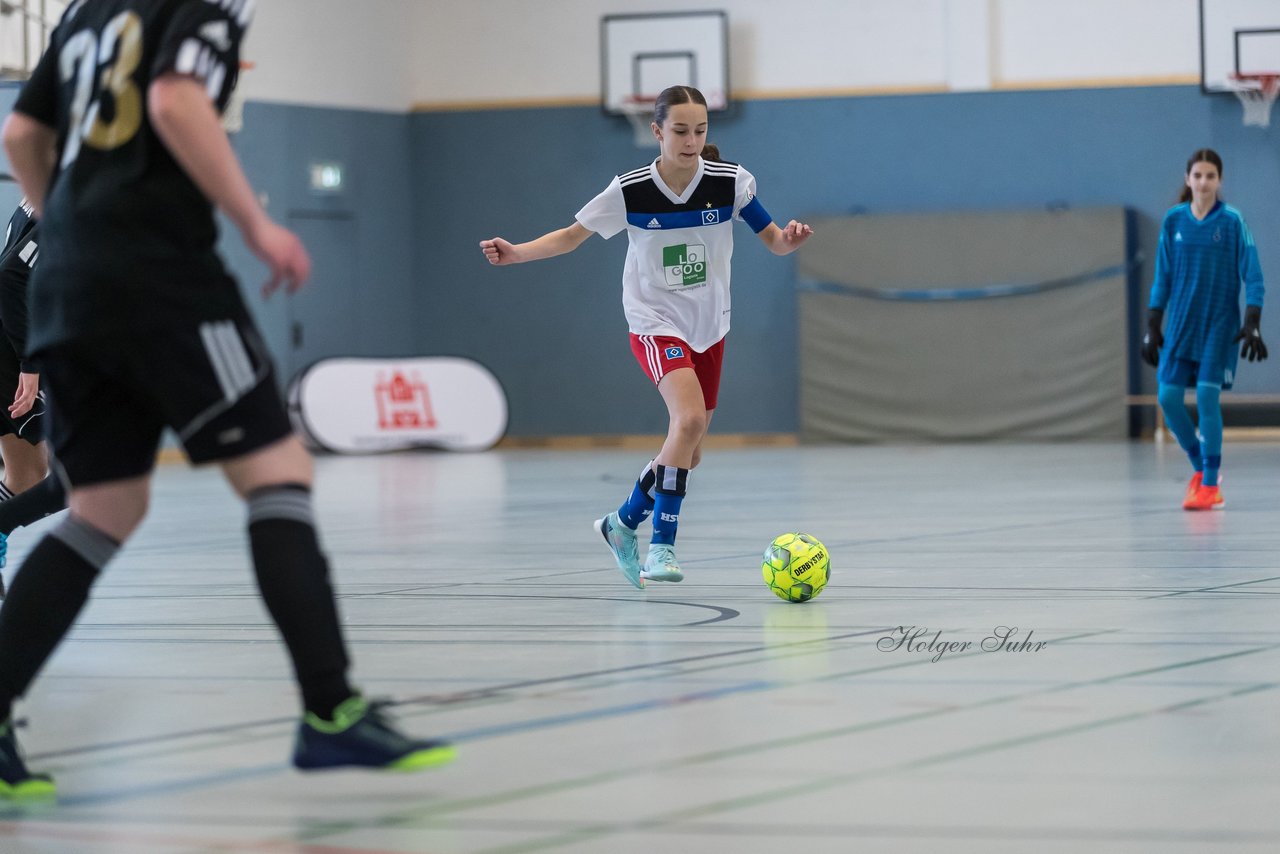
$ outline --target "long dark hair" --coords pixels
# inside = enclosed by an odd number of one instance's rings
[[[694,103],[707,108],[707,101],[701,92],[695,87],[682,85],[667,87],[655,99],[653,120],[659,127],[663,126],[672,106],[687,103]],[[718,146],[706,142],[701,155],[704,160],[712,162],[722,161]]]
[[[1216,166],[1220,179],[1224,173],[1222,160],[1216,151],[1208,148],[1203,148],[1195,151],[1187,162],[1184,175],[1189,175],[1195,163],[1206,162]],[[1184,182],[1179,198],[1179,203],[1185,203],[1192,200],[1193,194],[1190,187]]]

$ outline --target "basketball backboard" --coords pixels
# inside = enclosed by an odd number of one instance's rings
[[[1205,94],[1232,93],[1236,90],[1231,84],[1232,75],[1253,75],[1280,72],[1280,0],[1200,0],[1201,86]]]
[[[602,107],[608,114],[623,115],[627,101],[639,98],[652,98],[671,85],[691,85],[702,91],[712,112],[728,109],[728,16],[722,11],[611,15],[601,18],[601,43]]]

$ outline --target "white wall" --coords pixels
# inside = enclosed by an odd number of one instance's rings
[[[415,100],[427,103],[481,101],[498,99],[589,100],[598,96],[600,84],[599,31],[603,14],[681,10],[681,4],[651,0],[554,0],[534,3],[517,0],[445,0],[418,3],[416,23],[424,49],[416,58]],[[728,10],[730,29],[730,80],[734,91],[809,90],[855,85],[911,86],[936,85],[945,77],[942,12],[946,0],[715,0],[695,6]]]
[[[713,0],[696,7],[726,9],[730,22],[731,84],[740,97],[857,91],[936,90],[1036,86],[1054,83],[1191,82],[1198,73],[1197,0],[793,0]],[[590,100],[598,95],[599,18],[609,13],[680,10],[685,4],[656,0],[422,0],[415,8],[415,27],[424,49],[415,57],[415,102],[428,105],[513,100]]]
[[[1199,70],[1197,0],[712,0],[693,5],[729,13],[731,82],[738,97],[904,90],[955,90],[1031,86],[1195,81]],[[666,0],[261,0],[246,54],[259,68],[245,79],[248,95],[253,99],[402,110],[414,104],[433,106],[518,103],[589,103],[599,96],[599,20],[605,14],[681,10],[689,4]]]
[[[414,29],[409,24],[419,4],[435,0],[260,0],[244,49],[244,58],[255,63],[255,69],[243,77],[244,94],[251,100],[403,111],[414,101]]]
[[[1175,77],[1193,77],[1198,80],[1199,66],[1198,0],[1070,0],[1066,2],[1047,2],[1043,0],[1004,0],[999,4],[1000,68],[1002,80],[1011,84],[1044,81],[1064,81]],[[1280,23],[1280,0],[1276,2],[1276,20]]]

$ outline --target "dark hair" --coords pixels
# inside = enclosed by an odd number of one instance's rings
[[[693,103],[706,107],[707,103],[702,93],[696,87],[681,85],[667,87],[655,99],[653,121],[660,127],[665,123],[671,107],[678,104]],[[710,143],[705,143],[701,156],[704,160],[718,162],[721,158],[718,147]]]
[[[1188,176],[1196,163],[1206,162],[1216,166],[1220,179],[1223,174],[1223,163],[1221,158],[1213,149],[1203,148],[1195,151],[1187,162],[1185,173]],[[1179,198],[1179,203],[1185,203],[1191,201],[1193,197],[1191,189],[1184,182]]]

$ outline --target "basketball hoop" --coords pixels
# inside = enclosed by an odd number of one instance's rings
[[[229,134],[237,134],[243,129],[244,123],[243,111],[246,98],[243,77],[244,72],[253,70],[255,66],[253,62],[241,61],[240,66],[241,73],[239,81],[230,96],[222,114],[222,127]]]
[[[1261,73],[1257,74],[1228,74],[1228,84],[1241,103],[1243,110],[1243,124],[1246,126],[1269,127],[1272,108],[1280,92],[1280,73]]]
[[[653,134],[651,126],[653,119],[656,99],[652,97],[636,96],[629,96],[622,99],[619,105],[620,109],[632,126],[634,143],[639,148],[654,147],[659,144]]]

